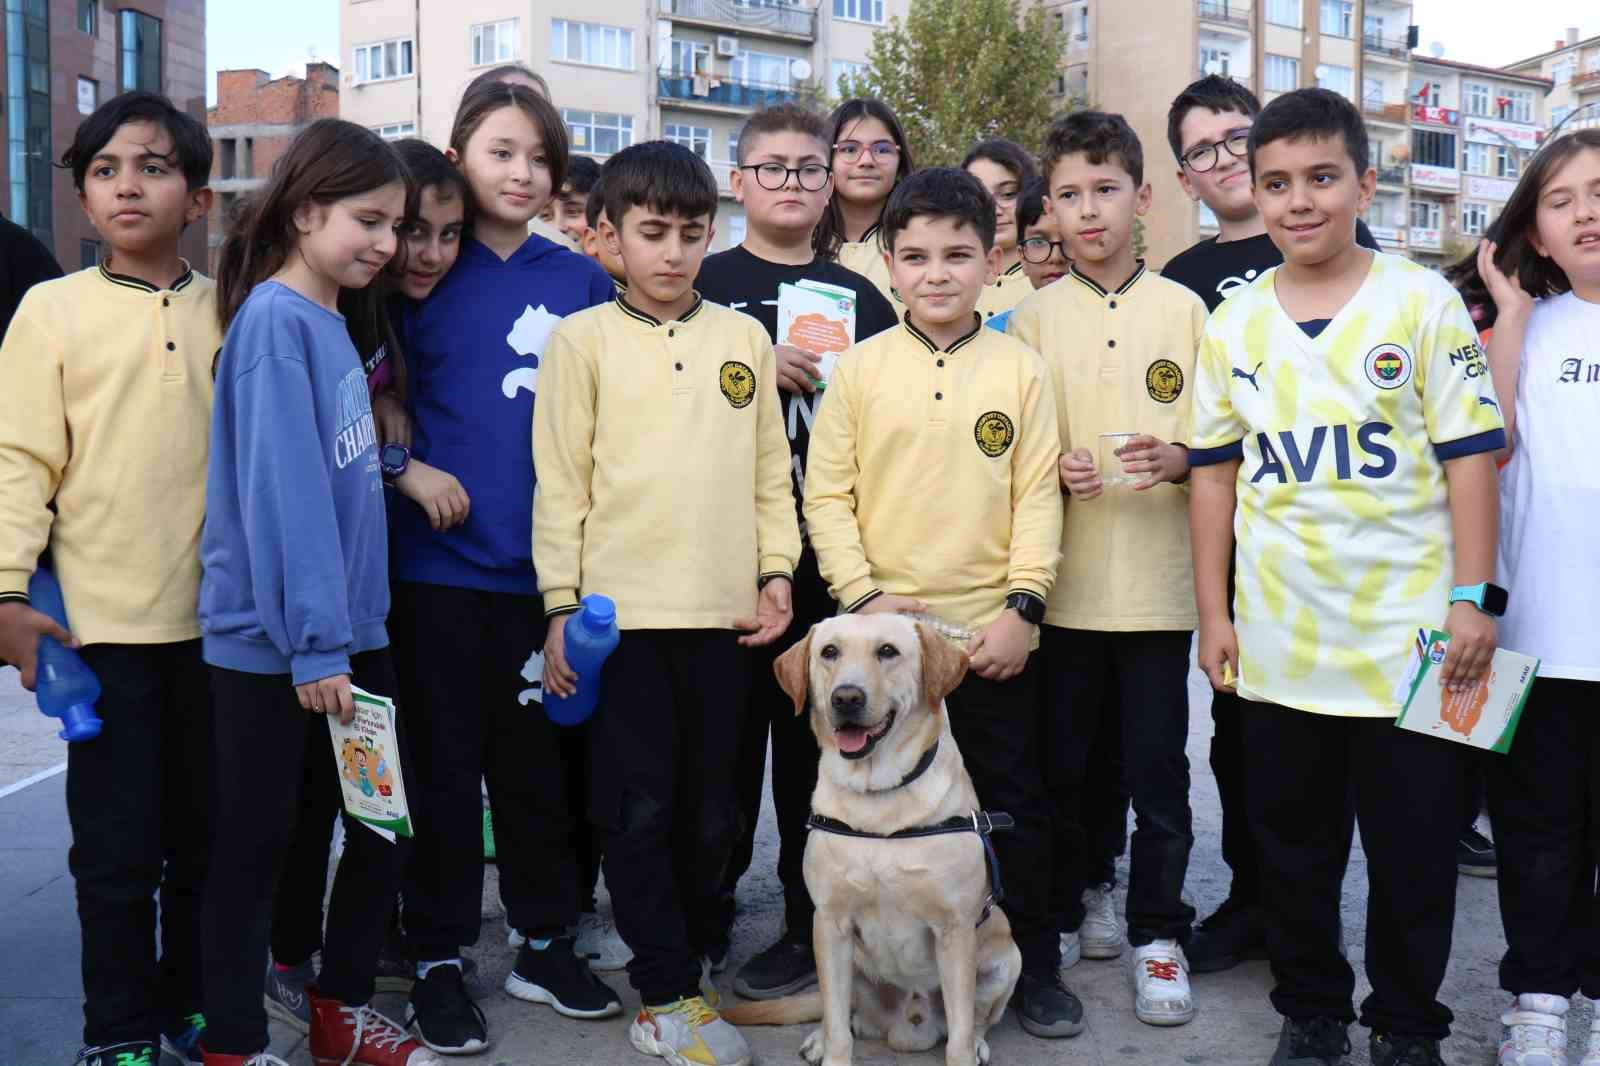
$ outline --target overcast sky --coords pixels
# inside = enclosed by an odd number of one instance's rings
[[[216,70],[259,67],[275,77],[290,72],[302,74],[313,49],[315,57],[343,66],[339,59],[338,18],[339,4],[348,0],[271,0],[263,5],[242,0],[222,0],[207,6],[207,102],[215,104]]]

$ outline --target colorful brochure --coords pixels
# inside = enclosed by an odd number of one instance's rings
[[[1404,707],[1395,724],[1401,728],[1504,754],[1510,750],[1517,724],[1541,662],[1537,659],[1497,647],[1487,674],[1472,688],[1457,693],[1440,686],[1436,672],[1445,659],[1450,636],[1442,631],[1418,629],[1406,675],[1394,694]]]
[[[411,837],[413,832],[401,771],[393,700],[352,687],[355,715],[349,725],[341,724],[337,715],[328,715],[328,723],[345,807],[348,813],[391,841],[398,835]]]
[[[818,385],[824,389],[839,354],[855,343],[857,294],[847,288],[805,278],[796,285],[780,284],[778,307],[778,341],[822,356],[815,375]]]

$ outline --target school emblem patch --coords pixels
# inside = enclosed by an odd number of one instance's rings
[[[1369,352],[1364,362],[1365,373],[1371,383],[1380,389],[1391,390],[1402,387],[1410,380],[1412,373],[1412,358],[1404,348],[1394,344],[1384,344],[1376,347]]]
[[[1001,411],[990,411],[979,416],[974,426],[974,436],[978,447],[985,456],[995,458],[1003,455],[1013,442],[1015,433],[1013,421]]]
[[[722,393],[734,408],[744,408],[750,404],[755,395],[755,374],[749,366],[737,361],[729,361],[722,364],[719,375],[719,385]]]
[[[1172,360],[1163,358],[1155,361],[1149,365],[1146,375],[1146,387],[1150,397],[1160,403],[1171,404],[1178,398],[1184,388],[1184,378],[1181,368]]]

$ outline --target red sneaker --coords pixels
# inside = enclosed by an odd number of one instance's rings
[[[351,1006],[323,995],[313,986],[308,986],[312,1014],[309,1041],[311,1054],[316,1066],[444,1066],[444,1060],[415,1039],[408,1036],[401,1027],[369,1006]]]

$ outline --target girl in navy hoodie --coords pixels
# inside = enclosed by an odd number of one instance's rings
[[[547,100],[526,86],[488,83],[468,92],[458,109],[447,153],[466,178],[472,201],[471,226],[453,268],[406,320],[404,341],[414,457],[457,478],[471,504],[462,523],[441,530],[415,506],[394,509],[394,632],[405,670],[411,749],[415,756],[416,853],[405,884],[405,928],[419,963],[410,1006],[418,1035],[437,1051],[468,1052],[488,1044],[486,1024],[462,984],[461,948],[479,937],[482,890],[480,778],[488,782],[503,899],[509,923],[526,941],[504,986],[509,994],[582,1019],[618,1014],[620,1000],[575,953],[571,932],[580,911],[580,883],[560,732],[537,707],[545,627],[532,560],[532,416],[544,343],[561,318],[611,298],[614,285],[595,263],[528,231],[528,225],[563,181],[568,149],[564,122]]]
[[[385,511],[379,452],[364,370],[338,306],[341,289],[365,289],[396,253],[411,184],[406,169],[389,145],[363,127],[328,118],[308,126],[274,167],[271,180],[230,232],[219,261],[218,305],[226,335],[218,359],[201,561],[200,613],[204,658],[212,668],[219,827],[207,883],[202,923],[208,1028],[204,1036],[206,1066],[233,1066],[270,1061],[260,981],[267,955],[273,891],[282,872],[305,782],[334,772],[329,743],[316,760],[307,731],[326,735],[325,714],[352,718],[352,682],[381,695],[396,692],[385,624],[389,608]],[[368,1066],[435,1066],[441,1060],[369,1006],[377,961],[406,848],[347,818],[347,846],[333,888],[320,982],[310,989],[312,1058]]]

